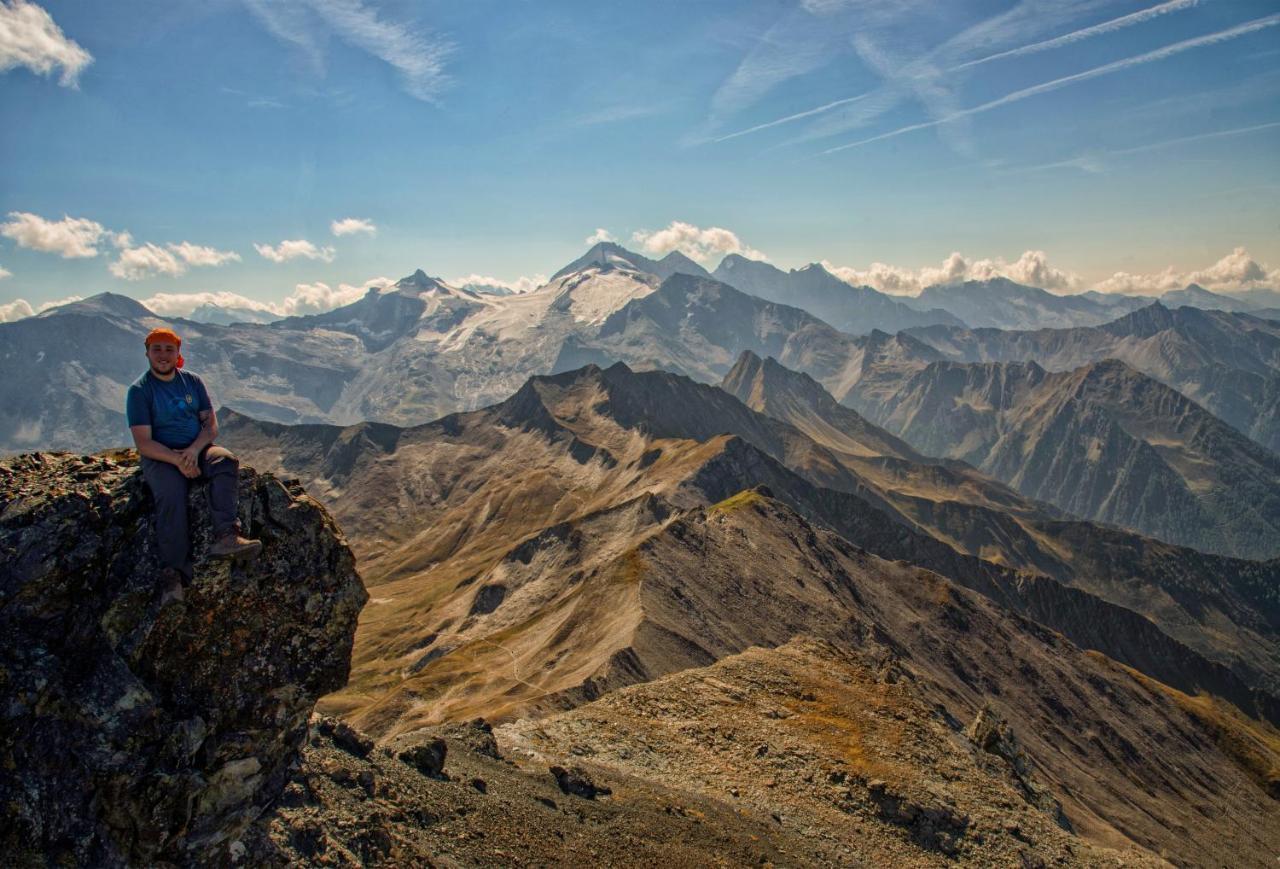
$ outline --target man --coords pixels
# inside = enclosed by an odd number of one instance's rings
[[[189,480],[207,479],[215,539],[208,552],[213,557],[255,557],[262,547],[259,541],[242,538],[237,513],[238,487],[238,461],[228,450],[214,445],[219,427],[205,386],[198,376],[182,370],[181,339],[171,329],[153,329],[144,340],[150,369],[128,389],[126,404],[127,420],[141,460],[143,474],[156,502],[155,523],[159,552],[166,569],[166,598],[182,599],[182,584],[193,577],[188,529],[187,496]]]

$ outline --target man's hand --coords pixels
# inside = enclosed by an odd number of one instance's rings
[[[199,476],[200,472],[199,467],[199,460],[200,448],[197,444],[193,444],[184,450],[177,451],[179,458],[178,467],[185,477],[194,479]]]

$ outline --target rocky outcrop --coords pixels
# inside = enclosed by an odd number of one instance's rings
[[[345,540],[325,510],[295,483],[241,469],[239,515],[246,530],[264,542],[263,554],[253,563],[211,562],[204,558],[211,536],[203,486],[193,486],[189,505],[197,573],[181,601],[162,600],[151,516],[151,499],[131,452],[90,456],[30,454],[0,461],[0,691],[6,699],[0,711],[0,843],[9,862],[78,865],[201,864],[227,860],[244,828],[278,795],[306,737],[308,719],[317,697],[341,687],[347,679],[356,618],[367,597]]]

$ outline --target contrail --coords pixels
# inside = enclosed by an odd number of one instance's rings
[[[1048,40],[1023,46],[950,67],[948,71],[956,71],[1003,58],[1031,54],[1069,44],[1145,22],[1161,15],[1197,6],[1200,0],[1168,0],[1155,6]],[[715,138],[711,142],[718,143],[823,113],[844,105],[864,99],[873,94],[869,92],[855,96],[845,98]]]
[[[823,113],[837,107],[864,99],[873,95],[869,92],[855,96],[841,99],[814,108],[712,139],[712,142],[717,143],[807,117]]]
[[[1164,3],[1051,39],[1008,50],[970,61],[951,67],[948,71],[957,71],[1000,59],[1036,53],[1074,43],[1095,36],[1112,32],[1153,19],[1161,15],[1197,6],[1199,0],[1169,0]]]
[[[865,139],[824,150],[819,155],[827,155],[931,127],[980,113],[1070,85],[1140,65],[1164,59],[1194,48],[1215,44],[1280,24],[1280,14],[1274,14],[1214,33],[1182,41],[1145,53],[1013,92],[1005,96],[969,109],[965,109],[943,118],[914,124]]]

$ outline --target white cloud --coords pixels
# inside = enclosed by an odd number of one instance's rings
[[[317,70],[322,70],[325,46],[330,33],[387,63],[400,74],[405,89],[412,97],[434,103],[438,96],[452,81],[445,71],[445,62],[455,49],[451,43],[410,26],[382,19],[374,8],[361,0],[245,0],[246,4],[272,35],[303,51]]]
[[[0,304],[0,323],[7,323],[22,319],[26,317],[32,316],[35,312],[31,305],[25,300],[20,298],[10,303]]]
[[[743,244],[733,231],[717,227],[701,228],[682,221],[673,221],[667,228],[652,232],[643,230],[633,233],[633,241],[642,245],[645,252],[652,255],[661,256],[676,250],[699,262],[706,262],[713,258],[735,253],[751,259],[768,260],[764,254]]]
[[[62,68],[60,85],[75,88],[81,71],[93,61],[92,55],[75,42],[67,38],[45,9],[26,0],[12,0],[8,3],[0,2],[0,73],[23,65],[39,75],[49,76],[57,66]]]
[[[12,239],[21,247],[48,253],[56,253],[65,258],[89,258],[97,256],[99,252],[96,246],[108,231],[100,224],[91,220],[66,216],[60,221],[49,221],[35,214],[15,211],[8,214],[9,220],[0,225],[0,234]]]
[[[11,272],[0,265],[0,280],[13,276]]]
[[[119,256],[108,268],[111,274],[126,280],[139,280],[156,275],[167,275],[175,277],[185,274],[189,266],[202,267],[216,267],[232,261],[240,261],[240,255],[231,251],[220,251],[211,247],[198,245],[185,241],[178,243],[170,243],[163,247],[149,242],[139,246],[131,246],[133,238],[127,233],[117,234],[115,244],[124,246]]]
[[[353,302],[363,297],[370,288],[386,286],[395,283],[391,278],[377,277],[356,285],[341,283],[335,288],[323,282],[297,284],[291,294],[279,302],[264,302],[226,291],[187,293],[159,293],[141,301],[146,307],[163,316],[185,317],[206,304],[268,312],[281,317],[321,313]]]
[[[255,249],[263,257],[273,262],[280,263],[299,258],[332,262],[336,253],[334,247],[318,247],[309,241],[305,240],[285,240],[274,248],[268,244],[254,244]]]
[[[34,308],[25,300],[20,298],[11,303],[0,304],[0,323],[16,321],[52,308],[82,300],[83,296],[74,295],[61,299],[43,303]]]
[[[593,234],[585,239],[586,245],[593,245],[605,242],[616,242],[618,239],[604,228],[597,228]]]
[[[1171,266],[1159,272],[1144,274],[1118,272],[1097,286],[1098,291],[1143,295],[1159,295],[1167,291],[1183,289],[1189,284],[1195,283],[1212,290],[1241,290],[1261,287],[1280,288],[1280,268],[1271,269],[1252,258],[1244,247],[1238,247],[1208,268],[1190,271],[1177,271]]]
[[[865,270],[836,266],[826,261],[821,264],[833,274],[851,284],[870,286],[882,292],[897,295],[917,295],[926,287],[972,280],[980,281],[1003,277],[1022,284],[1064,294],[1084,290],[1084,280],[1078,274],[1050,266],[1046,252],[1028,250],[1011,264],[1002,258],[971,260],[958,252],[951,253],[939,267],[926,267],[916,270],[880,263],[873,263]]]
[[[451,285],[457,287],[478,286],[499,287],[507,289],[517,294],[530,292],[547,283],[547,276],[539,273],[532,276],[522,276],[514,281],[507,281],[494,277],[474,273],[448,281]]]
[[[361,233],[372,235],[376,235],[377,228],[373,222],[367,219],[347,218],[341,220],[335,220],[331,222],[331,231],[334,236],[343,236]]]
[[[293,293],[278,305],[273,305],[272,309],[284,316],[292,316],[321,313],[356,301],[363,297],[371,288],[387,286],[396,282],[384,276],[368,280],[357,286],[340,283],[336,289],[323,282],[308,284],[297,284]]]
[[[241,260],[240,254],[230,251],[220,251],[211,247],[197,245],[184,241],[176,244],[171,243],[167,245],[168,250],[177,255],[189,265],[199,267],[214,267],[222,265],[228,262],[237,262]]]
[[[139,280],[154,275],[163,274],[177,277],[186,272],[186,267],[173,253],[152,243],[147,243],[140,246],[122,250],[117,260],[108,266],[110,273],[125,280]]]
[[[226,291],[219,292],[175,293],[159,293],[140,301],[144,306],[159,315],[169,317],[187,317],[197,309],[207,304],[226,308],[231,307],[276,313],[274,306]]]

